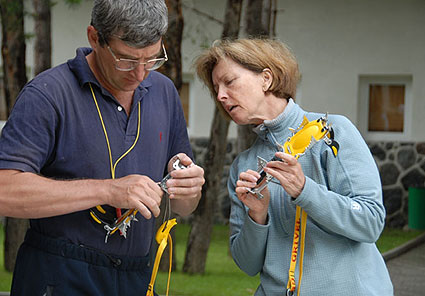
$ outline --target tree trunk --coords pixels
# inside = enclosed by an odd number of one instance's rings
[[[248,0],[246,9],[245,22],[246,23],[244,35],[251,37],[270,37],[272,32],[274,34],[276,14],[276,0]],[[239,153],[249,148],[254,142],[257,136],[252,130],[254,126],[250,125],[246,125],[242,126],[238,126],[237,151]]]
[[[180,93],[182,85],[182,66],[181,49],[182,37],[184,22],[181,6],[181,0],[166,0],[166,4],[168,8],[169,16],[169,27],[166,35],[164,39],[164,43],[166,47],[167,53],[169,60],[158,70],[162,73],[169,77],[173,82],[179,93]],[[169,246],[167,246],[163,253],[159,267],[159,270],[168,272],[169,268]],[[175,253],[176,247],[176,239],[174,233],[174,229],[172,229],[170,233],[173,241],[172,256],[172,270],[176,270],[176,258]],[[160,215],[156,220],[156,230],[160,227],[162,223],[164,215],[164,211],[161,211]],[[161,208],[165,210],[165,200],[164,198],[161,204]]]
[[[249,148],[254,142],[257,136],[253,131],[253,126],[251,125],[238,125],[237,128],[237,142],[236,144],[237,150],[236,150],[238,154],[243,151]],[[257,168],[252,168],[255,169]]]
[[[208,250],[212,231],[214,214],[216,207],[216,198],[219,194],[220,184],[224,163],[229,122],[220,114],[218,108],[215,108],[215,112],[208,149],[205,158],[205,176],[206,182],[203,187],[202,192],[202,198],[194,214],[191,230],[189,234],[183,271],[189,273],[204,273]]]
[[[225,21],[223,26],[222,39],[228,38],[231,39],[235,39],[237,38],[239,34],[240,24],[241,13],[242,9],[242,4],[243,0],[228,0],[227,3],[226,11],[225,16]]]
[[[192,225],[188,239],[184,265],[183,266],[183,272],[190,273],[204,273],[206,262],[214,220],[214,214],[216,207],[216,199],[219,193],[227,145],[227,138],[229,123],[220,113],[217,107],[215,107],[214,116],[210,136],[210,140],[204,164],[206,182],[203,187],[202,192],[202,197],[193,218]],[[238,38],[242,0],[228,0],[226,10],[224,28],[223,26],[222,38]]]
[[[35,15],[34,17],[35,27],[35,35],[34,58],[34,76],[45,70],[49,69],[51,66],[51,9],[51,5],[50,0],[33,0],[34,11]]]
[[[0,5],[2,29],[2,51],[3,65],[4,93],[8,115],[9,116],[15,101],[21,89],[25,84],[27,80],[25,62],[25,40],[24,35],[23,0],[1,0]],[[25,232],[28,227],[28,220],[11,218],[6,218],[5,237],[5,248],[4,257],[5,269],[12,272],[15,264],[17,251],[24,238]]]
[[[23,241],[27,230],[29,226],[29,223],[27,219],[21,219],[11,218],[7,217],[5,224],[5,231],[4,254],[4,264],[6,271],[13,272],[19,247]]]
[[[180,92],[182,85],[182,66],[181,47],[184,22],[181,5],[181,0],[166,0],[167,5],[169,13],[169,27],[167,33],[165,37],[165,43],[169,60],[160,69],[162,73],[163,73],[172,79],[178,91]]]
[[[2,33],[2,47],[3,69],[3,73],[5,97],[8,114],[9,115],[18,94],[27,81],[25,61],[25,50],[26,50],[24,34],[23,4],[23,0],[0,0],[1,5]]]

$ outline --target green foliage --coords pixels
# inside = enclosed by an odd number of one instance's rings
[[[23,1],[11,1],[1,0],[0,3],[0,5],[4,7],[7,14],[15,14],[23,10]]]
[[[84,0],[62,0],[66,4],[71,8],[75,8],[84,1]],[[52,7],[56,5],[60,0],[50,0],[50,6]],[[86,1],[88,1],[89,0],[85,0]]]
[[[26,41],[30,41],[31,39],[35,38],[35,33],[31,32],[30,33],[26,33],[25,32],[24,37]]]
[[[66,4],[67,4],[71,7],[74,7],[82,3],[83,0],[64,0]]]
[[[24,9],[23,2],[22,0],[18,1],[12,1],[0,0],[0,4],[1,12],[2,16],[5,20],[2,19],[2,23],[5,23],[6,25],[5,31],[16,32],[22,27],[21,25],[23,21],[24,13]]]

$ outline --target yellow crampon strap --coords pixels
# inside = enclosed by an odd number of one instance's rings
[[[316,120],[309,121],[305,115],[302,122],[297,129],[291,129],[293,135],[289,137],[282,147],[283,151],[293,156],[297,159],[308,149],[317,142],[323,139],[328,146],[332,149],[332,153],[336,157],[339,149],[339,145],[334,139],[334,132],[330,125],[328,125],[327,115]],[[299,296],[303,270],[303,261],[305,242],[305,237],[307,221],[307,213],[298,206],[296,206],[296,212],[294,232],[293,242],[291,254],[291,261],[288,273],[287,296],[292,296],[297,286],[297,294]],[[300,250],[298,287],[295,283],[295,271],[297,262],[298,250]]]
[[[146,295],[147,296],[154,296],[154,286],[159,266],[160,261],[163,253],[167,245],[167,240],[170,246],[169,249],[170,258],[169,263],[169,271],[167,285],[166,295],[168,296],[170,280],[172,265],[172,239],[170,233],[171,228],[177,224],[175,217],[174,219],[169,220],[165,221],[158,230],[156,236],[156,240],[159,245],[156,255],[152,272],[151,278]]]
[[[291,259],[290,268],[288,272],[287,295],[293,295],[296,288],[295,279],[295,271],[297,260],[299,250],[299,275],[298,284],[297,295],[299,295],[303,269],[303,260],[304,254],[305,238],[307,219],[307,213],[298,206],[296,208],[296,214],[294,232],[293,242],[291,254]]]

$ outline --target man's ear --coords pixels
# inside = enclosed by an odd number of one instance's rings
[[[99,45],[99,38],[97,30],[92,26],[91,25],[87,27],[87,35],[88,41],[93,50],[96,50]]]
[[[263,79],[263,90],[264,92],[268,91],[273,81],[273,77],[272,72],[269,68],[264,68],[261,74]]]

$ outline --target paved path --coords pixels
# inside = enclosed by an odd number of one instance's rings
[[[420,237],[393,251],[384,254],[384,258],[388,261],[386,262],[394,287],[394,296],[425,296],[425,235],[421,235]]]

